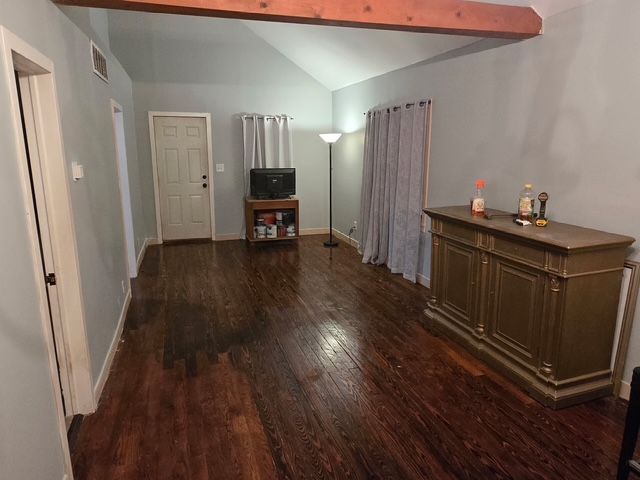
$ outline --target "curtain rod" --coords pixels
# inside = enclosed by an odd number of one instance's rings
[[[427,100],[422,100],[419,102],[419,106],[431,105],[432,101],[433,100],[429,99]],[[399,106],[395,106],[391,107],[387,107],[386,109],[388,113],[393,108],[394,111],[397,111],[398,108],[402,108]],[[408,108],[415,105],[416,102],[405,103],[405,108]],[[364,112],[363,115],[367,115],[368,113],[372,111],[371,109],[369,112]],[[385,109],[384,107],[379,110],[381,111]]]
[[[275,115],[257,115],[258,120],[259,119],[275,119],[277,116]],[[253,118],[254,115],[246,114],[244,114],[239,116],[243,119],[249,118]],[[288,119],[293,120],[295,118],[285,114],[278,115],[278,116],[288,118]]]

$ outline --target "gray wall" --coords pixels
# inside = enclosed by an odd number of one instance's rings
[[[514,210],[518,193],[525,181],[533,183],[536,191],[544,190],[550,193],[549,213],[552,219],[634,236],[640,240],[640,204],[632,197],[640,190],[640,151],[638,109],[640,102],[640,64],[637,59],[640,48],[640,2],[633,0],[599,0],[547,19],[543,37],[510,44],[486,40],[454,55],[404,69],[334,92],[333,107],[335,129],[351,133],[337,147],[337,224],[344,232],[359,215],[364,112],[374,105],[421,97],[434,98],[434,112],[429,201],[431,206],[467,203],[476,178],[487,178],[487,200],[490,207]],[[630,380],[630,367],[640,364],[640,318],[636,318],[625,379]],[[629,254],[634,259],[640,259],[636,246]]]
[[[136,165],[136,146],[133,140],[132,82],[113,57],[109,55],[109,65],[112,81],[108,86],[91,73],[89,39],[50,0],[2,0],[0,23],[54,61],[67,164],[76,161],[85,165],[86,179],[71,185],[74,219],[77,231],[82,285],[94,377],[101,370],[124,301],[120,282],[126,279],[123,238],[109,100],[113,97],[125,107],[129,161]],[[4,63],[0,62],[0,218],[3,233],[0,239],[0,395],[0,468],[2,478],[38,480],[62,479],[63,463],[54,407],[53,392],[36,293],[36,284],[24,209],[20,208],[23,199],[18,168],[19,161],[10,112],[7,79]],[[144,238],[145,230],[137,228],[136,236]],[[142,214],[136,209],[137,222]]]
[[[145,204],[153,209],[153,191],[148,120],[148,111],[208,112],[212,114],[214,163],[224,163],[225,173],[214,173],[216,234],[239,234],[243,223],[243,159],[241,124],[236,114],[241,112],[286,113],[292,116],[294,163],[297,169],[297,191],[301,204],[301,228],[327,227],[328,219],[327,210],[328,154],[326,146],[317,135],[331,129],[331,93],[254,33],[240,21],[165,15],[159,15],[112,11],[110,15],[110,35],[112,48],[133,80],[139,159],[144,166],[143,183]],[[150,214],[148,228],[155,226],[155,217]]]

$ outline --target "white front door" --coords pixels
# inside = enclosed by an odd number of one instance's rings
[[[155,148],[156,152],[162,236],[164,240],[211,238],[212,234],[211,226],[210,177],[208,166],[208,152],[206,122],[204,118],[194,117],[154,117]]]

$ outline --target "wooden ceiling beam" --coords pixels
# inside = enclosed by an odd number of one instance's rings
[[[531,8],[487,3],[465,0],[54,0],[57,4],[116,9],[268,21],[367,28],[513,39],[524,39],[540,35],[542,31],[542,18]]]

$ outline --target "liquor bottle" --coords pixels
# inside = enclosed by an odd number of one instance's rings
[[[471,198],[470,204],[471,208],[471,212],[472,216],[476,216],[483,217],[485,214],[485,201],[483,193],[483,189],[485,188],[486,184],[485,180],[478,179],[475,184],[476,188],[475,194]]]
[[[534,187],[530,184],[525,184],[519,195],[518,220],[533,222],[534,204],[534,194],[532,188]]]

